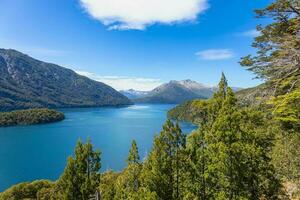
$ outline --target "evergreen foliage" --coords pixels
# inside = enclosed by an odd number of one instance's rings
[[[47,109],[30,109],[26,110],[22,110],[9,112],[0,112],[0,127],[3,126],[26,125],[37,124],[41,124],[60,121],[64,119],[64,114],[55,110]]]
[[[252,47],[257,48],[257,54],[254,56],[246,56],[240,63],[256,74],[258,78],[262,78],[266,80],[270,87],[273,87],[275,95],[285,93],[292,90],[299,85],[300,72],[299,68],[300,56],[300,37],[299,33],[300,27],[300,3],[296,0],[277,0],[264,9],[258,10],[256,12],[258,17],[268,17],[275,21],[265,26],[258,26],[257,28],[260,33],[260,36],[256,37]]]
[[[253,47],[257,49],[256,55],[249,55],[243,58],[240,63],[249,70],[256,74],[257,78],[263,79],[266,82],[257,87],[238,92],[238,95],[244,100],[239,102],[240,107],[251,107],[251,112],[259,110],[264,112],[266,119],[260,131],[271,131],[275,138],[275,146],[272,152],[266,152],[272,154],[272,161],[281,177],[284,181],[284,185],[296,185],[295,192],[291,192],[289,196],[295,196],[295,194],[300,192],[299,176],[300,172],[298,151],[300,152],[299,138],[300,132],[300,53],[300,2],[297,0],[276,0],[265,8],[256,11],[258,18],[270,18],[272,22],[264,26],[258,25],[257,28],[260,34],[253,43]],[[210,115],[213,113],[210,108],[221,105],[213,100],[217,96],[222,96],[225,91],[220,91],[221,93],[206,101],[200,100],[196,100],[180,105],[173,109],[168,113],[170,117],[182,120],[188,120],[198,124],[203,127],[202,121],[207,121],[208,117],[216,118]],[[208,130],[200,130],[205,133]],[[204,128],[209,129],[210,125]],[[247,108],[238,108],[241,109],[249,109]]]
[[[151,152],[144,164],[142,172],[142,183],[143,187],[147,188],[151,191],[155,192],[160,199],[180,199],[182,196],[182,183],[183,177],[182,173],[183,167],[183,152],[185,145],[185,137],[182,133],[177,123],[175,125],[169,120],[167,120],[163,127],[163,129],[159,135],[155,137],[153,147]]]
[[[50,181],[46,180],[37,180],[39,181],[34,181],[30,183],[21,183],[11,187],[4,192],[2,193],[0,193],[0,200],[12,200],[31,199],[36,199],[38,195],[42,189],[44,190],[52,187],[53,185],[54,184]]]
[[[207,109],[209,101],[210,100],[204,100],[196,99],[198,100],[193,100],[185,102],[181,104],[180,104],[168,111],[168,117],[171,119],[183,121],[194,122],[192,123],[198,124],[202,122],[205,118],[207,114]]]
[[[113,199],[138,199],[138,198],[137,194],[140,189],[140,179],[139,181],[141,171],[140,156],[139,158],[138,148],[135,140],[133,140],[132,143],[127,160],[127,164],[128,164],[127,168],[123,171],[117,179],[116,184],[116,191],[117,189],[116,195]]]
[[[53,199],[59,199],[72,200],[77,199],[88,200],[91,196],[95,194],[98,187],[100,183],[100,175],[99,171],[101,167],[100,159],[101,151],[94,151],[90,139],[85,145],[79,140],[77,144],[75,150],[75,157],[69,157],[68,160],[67,165],[63,173],[59,179],[55,188],[56,192]]]
[[[272,113],[273,119],[277,128],[277,141],[274,149],[273,160],[277,169],[288,182],[296,183],[300,192],[299,176],[300,172],[298,157],[296,152],[300,152],[300,145],[294,145],[299,143],[300,125],[300,64],[300,2],[297,0],[276,0],[264,9],[256,11],[259,17],[267,17],[273,19],[272,23],[265,26],[258,26],[258,31],[260,31],[260,36],[256,37],[253,46],[257,49],[257,53],[253,56],[249,55],[243,58],[241,62],[247,69],[255,73],[258,78],[262,78],[266,81],[265,86],[272,92],[267,102],[271,108],[267,111]]]
[[[135,140],[133,140],[132,143],[131,149],[130,149],[128,158],[127,159],[127,164],[139,164],[140,160],[140,157],[139,156],[137,144]]]
[[[115,184],[116,181],[120,174],[112,171],[113,170],[110,170],[102,174],[101,175],[101,181],[99,186],[98,189],[99,190],[101,194],[101,198],[104,200],[113,200],[116,194],[117,190]]]

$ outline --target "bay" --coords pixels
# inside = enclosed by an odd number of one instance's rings
[[[144,159],[151,149],[154,136],[159,133],[167,117],[167,111],[176,105],[164,104],[141,104],[127,107],[117,108],[82,108],[62,109],[61,111],[65,113],[66,119],[60,122],[42,125],[8,127],[0,128],[0,192],[15,184],[26,181],[30,181],[38,179],[45,179],[56,180],[63,171],[68,156],[72,155],[77,141],[80,139],[85,142],[89,137],[95,148],[101,150],[102,154],[102,171],[110,169],[118,171],[123,169],[126,165],[125,161],[127,157],[132,140],[135,139],[139,147],[140,157]],[[184,133],[189,133],[196,127],[189,123],[181,122],[180,124]]]

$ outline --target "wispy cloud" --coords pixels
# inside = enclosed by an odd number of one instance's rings
[[[133,89],[143,91],[149,91],[162,84],[162,81],[159,79],[148,78],[138,77],[134,77],[114,76],[105,76],[97,75],[97,74],[85,71],[76,70],[76,73],[90,78],[97,81],[102,82],[116,89],[117,90],[122,90]]]
[[[233,57],[234,55],[233,51],[229,49],[207,49],[209,50],[205,50],[197,52],[196,51],[196,55],[199,59],[204,60],[220,60],[229,59]]]
[[[253,30],[250,30],[235,34],[238,36],[251,37],[256,37],[260,35],[260,32],[255,29],[251,29]]]
[[[169,24],[181,22],[186,21],[192,21],[196,20],[198,15],[203,12],[209,7],[207,0],[120,0],[80,0],[82,7],[94,18],[98,20],[108,27],[108,29],[130,29],[143,30],[148,26],[157,23]]]

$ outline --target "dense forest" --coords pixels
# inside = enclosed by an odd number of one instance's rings
[[[110,171],[100,174],[101,162],[100,151],[94,151],[90,140],[85,144],[79,141],[76,147],[74,157],[69,157],[65,170],[59,179],[55,182],[43,180],[30,183],[22,183],[11,188],[1,194],[0,200],[15,199],[68,199],[72,200],[79,199],[90,199],[96,195],[104,199],[164,199],[259,199],[263,198],[272,199],[282,199],[286,197],[282,182],[272,162],[271,153],[274,143],[274,132],[268,128],[272,123],[264,113],[252,108],[238,108],[237,100],[232,90],[227,85],[224,74],[219,84],[219,91],[215,94],[207,108],[207,113],[198,130],[188,135],[184,135],[177,123],[167,120],[160,134],[155,137],[152,149],[145,161],[140,160],[137,144],[134,140],[127,159],[127,167],[121,172]]]
[[[26,125],[39,124],[41,124],[60,121],[64,119],[64,114],[55,110],[49,109],[29,109],[25,110],[21,110],[8,112],[0,112],[0,127],[3,126]]]
[[[101,151],[94,151],[90,140],[85,144],[79,141],[76,147],[74,156],[69,157],[64,171],[58,180],[54,182],[43,180],[30,183],[22,183],[11,188],[0,194],[0,200],[17,199],[53,199],[77,200],[94,199],[117,200],[123,199],[170,200],[251,200],[300,199],[300,47],[300,0],[277,0],[264,9],[256,11],[258,17],[270,17],[273,22],[265,26],[257,26],[258,31],[262,34],[255,38],[253,45],[257,50],[257,55],[248,55],[241,60],[241,65],[256,74],[258,78],[265,80],[264,85],[242,93],[249,101],[243,101],[228,87],[226,78],[223,73],[217,90],[211,99],[194,102],[189,102],[184,105],[193,105],[199,106],[194,110],[196,118],[187,119],[199,124],[199,129],[187,135],[182,134],[179,124],[167,119],[160,133],[154,139],[152,148],[146,159],[142,161],[139,156],[137,143],[133,141],[127,160],[127,167],[121,172],[108,171],[103,173],[99,172],[101,165]],[[187,113],[183,114],[177,113],[184,118]]]

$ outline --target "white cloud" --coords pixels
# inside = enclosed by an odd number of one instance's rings
[[[197,19],[197,16],[208,8],[207,0],[80,0],[81,4],[86,11],[94,18],[100,21],[110,29],[132,29],[143,30],[148,26],[156,23],[160,23],[167,24],[176,23],[186,21],[193,21]]]
[[[149,91],[162,84],[161,80],[157,79],[147,78],[129,77],[117,76],[104,76],[98,75],[94,73],[83,71],[77,71],[76,69],[76,73],[90,78],[97,81],[102,82],[112,87],[117,90],[122,90],[133,89],[141,91]]]
[[[256,37],[260,35],[260,32],[255,29],[251,29],[253,30],[249,30],[241,33],[236,34],[239,36],[252,37]]]
[[[231,58],[235,55],[234,54],[231,49],[207,49],[209,50],[205,50],[197,52],[196,55],[199,59],[206,60],[222,60]]]

